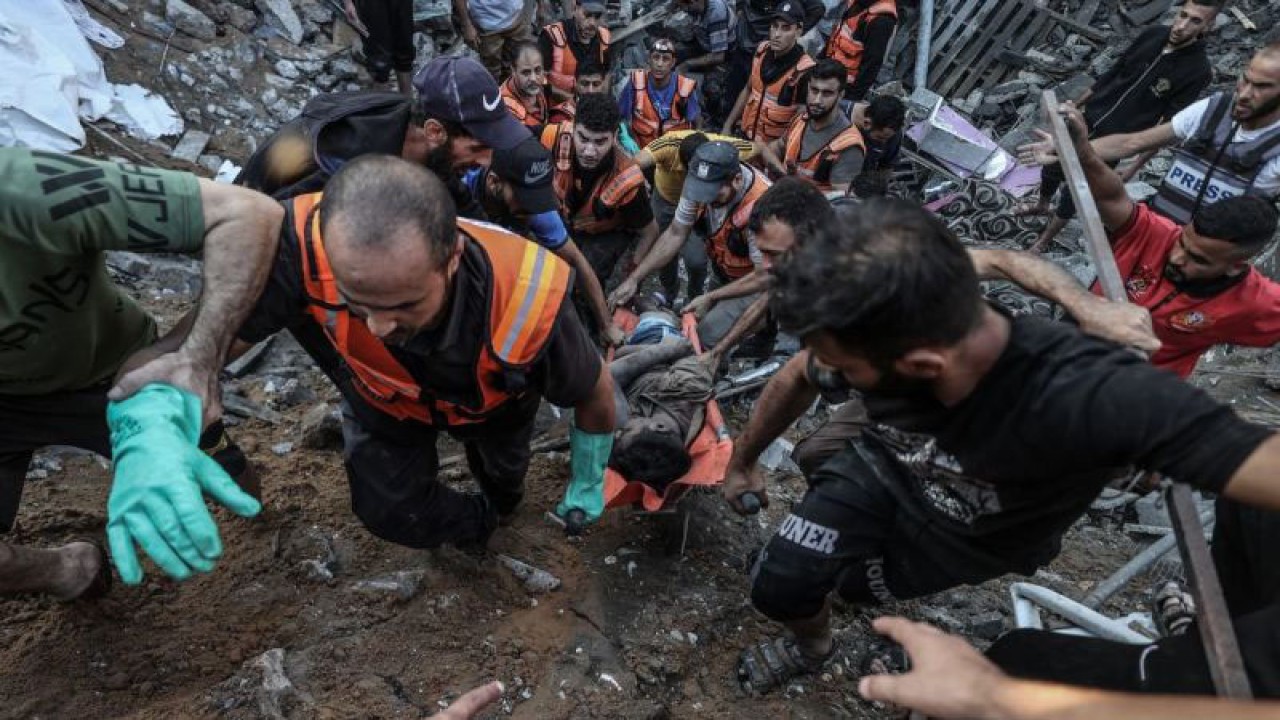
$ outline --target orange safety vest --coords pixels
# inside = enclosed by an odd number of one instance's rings
[[[793,93],[802,75],[817,63],[806,53],[802,54],[796,65],[767,86],[763,83],[762,70],[764,57],[768,50],[768,41],[759,45],[754,57],[749,82],[749,96],[744,108],[740,124],[746,138],[764,143],[770,142],[782,136],[804,102],[803,98],[794,98],[791,105],[780,104],[780,97],[784,90],[791,89]]]
[[[548,69],[551,85],[568,93],[573,93],[575,86],[575,77],[578,61],[570,46],[563,20],[543,27],[552,43],[551,67]],[[602,67],[607,67],[607,57],[611,36],[609,29],[602,27],[598,29],[599,45],[599,54],[598,61]]]
[[[553,107],[550,112],[549,124],[555,124],[568,122],[572,122],[576,115],[576,100],[570,99]]]
[[[770,181],[760,171],[755,171],[753,181],[741,201],[731,214],[713,234],[709,234],[706,240],[706,248],[708,256],[714,263],[717,269],[731,280],[743,277],[755,269],[749,253],[749,243],[746,237],[750,216],[756,202],[771,186]]]
[[[539,356],[552,334],[558,314],[570,288],[571,271],[568,265],[541,246],[522,239],[498,227],[458,218],[458,230],[482,249],[493,277],[489,297],[488,342],[483,345],[475,369],[482,400],[476,408],[431,397],[361,320],[349,311],[339,292],[321,239],[319,209],[322,193],[299,195],[290,201],[294,220],[291,229],[299,244],[303,279],[310,316],[322,329],[351,372],[354,387],[372,407],[398,420],[411,419],[433,426],[444,427],[481,422],[507,402],[524,394],[524,388],[505,389],[505,382],[527,369]]]
[[[645,185],[644,175],[638,165],[615,146],[612,171],[598,178],[587,199],[579,205],[576,211],[569,209],[568,200],[575,181],[572,147],[573,123],[567,122],[544,127],[540,137],[541,142],[552,154],[554,162],[553,186],[559,201],[562,215],[570,231],[588,234],[601,234],[617,228],[619,221],[618,209],[630,202]]]
[[[832,188],[830,181],[831,171],[843,152],[854,147],[862,149],[865,155],[865,144],[859,128],[852,125],[839,133],[807,158],[801,158],[804,133],[808,126],[808,116],[796,117],[786,135],[784,152],[782,160],[787,169],[789,175],[795,175],[810,181],[824,192],[829,192]]]
[[[840,23],[834,30],[829,38],[824,51],[825,56],[835,59],[845,66],[847,73],[847,83],[855,82],[862,60],[864,49],[861,37],[866,24],[873,18],[879,16],[891,16],[896,20],[898,16],[896,0],[879,0],[868,8],[851,15],[856,0],[848,0],[849,6],[845,11]]]
[[[527,127],[539,127],[548,122],[549,112],[548,102],[545,95],[540,93],[536,102],[536,107],[530,108],[524,102],[523,97],[513,85],[511,77],[500,86],[500,94],[508,110],[512,116]]]
[[[696,88],[696,80],[677,74],[674,78],[676,83],[675,94],[671,104],[670,117],[664,121],[661,117],[648,92],[648,72],[643,70],[632,70],[630,79],[634,94],[632,115],[627,120],[633,138],[637,144],[642,149],[655,139],[670,131],[692,129],[692,124],[687,118],[687,105]]]

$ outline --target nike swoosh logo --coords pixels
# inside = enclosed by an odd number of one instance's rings
[[[545,161],[534,163],[524,176],[524,183],[527,185],[533,185],[544,179],[550,172],[549,162]]]
[[[482,95],[482,103],[485,109],[491,112],[495,110],[500,106],[501,100],[501,96],[499,95],[494,98],[492,102],[491,102]]]

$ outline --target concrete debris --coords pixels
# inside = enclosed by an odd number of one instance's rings
[[[265,24],[277,32],[294,45],[300,45],[304,38],[304,32],[301,20],[289,0],[255,0],[256,7],[261,12]]]
[[[536,593],[544,593],[553,591],[561,587],[561,580],[550,573],[546,571],[505,555],[498,555],[499,561],[511,571],[518,579],[522,581],[528,591]]]
[[[275,443],[271,448],[272,453],[278,456],[282,456],[287,455],[292,452],[295,446],[293,442],[286,442]]]
[[[224,2],[219,6],[228,24],[243,33],[249,33],[258,25],[258,15],[251,10],[230,2]]]
[[[401,601],[406,601],[410,600],[419,594],[423,588],[423,580],[426,572],[422,570],[410,570],[408,571],[398,571],[381,577],[359,581],[350,586],[353,591],[376,595],[393,595]]]
[[[311,696],[294,685],[285,671],[285,649],[276,647],[264,653],[251,662],[262,670],[261,686],[258,691],[259,711],[263,716],[277,720],[295,716],[299,704],[309,709],[314,702]]]
[[[341,411],[335,406],[325,402],[311,407],[302,417],[299,432],[299,444],[302,448],[314,450],[340,450],[343,446],[342,421]]]
[[[255,345],[234,361],[228,364],[223,371],[225,375],[233,379],[242,377],[252,370],[262,359],[271,346],[275,336],[271,336]]]
[[[182,0],[167,0],[165,11],[165,18],[179,31],[198,39],[209,41],[216,39],[217,35],[217,27],[210,17]]]
[[[196,163],[210,140],[210,135],[202,131],[191,129],[186,132],[175,146],[170,157],[192,163]]]
[[[1005,630],[1005,617],[1000,611],[990,610],[970,617],[966,623],[966,633],[972,636],[991,641],[995,640]]]

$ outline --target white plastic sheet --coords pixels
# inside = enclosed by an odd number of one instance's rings
[[[24,0],[20,2],[0,2],[0,79],[0,145],[20,145],[65,153],[80,148],[86,140],[79,118],[93,121],[108,115],[144,140],[183,132],[182,120],[160,96],[149,95],[139,86],[115,86],[108,82],[101,62],[61,0]]]

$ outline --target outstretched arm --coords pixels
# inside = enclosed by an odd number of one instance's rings
[[[707,362],[714,368],[719,366],[721,361],[742,339],[762,326],[768,313],[769,294],[761,294],[736,320],[724,336],[708,354]]]
[[[109,394],[110,400],[121,401],[150,383],[165,383],[192,392],[201,400],[205,425],[221,413],[218,376],[235,333],[254,305],[268,276],[274,258],[284,212],[280,205],[265,195],[239,187],[201,180],[200,188],[205,220],[203,264],[203,291],[190,329],[176,351],[155,358],[119,378]]]
[[[688,237],[691,227],[677,219],[672,221],[666,230],[658,238],[644,257],[639,259],[636,266],[627,277],[609,296],[609,304],[614,307],[627,302],[635,295],[641,282],[651,273],[665,266],[676,256]]]
[[[1069,273],[1051,262],[1030,253],[998,249],[970,249],[969,253],[981,280],[1008,280],[1036,295],[1062,305],[1087,333],[1133,347],[1149,355],[1154,354],[1162,344],[1154,333],[1149,312],[1145,308],[1126,302],[1113,302],[1090,292]]]
[[[763,507],[769,505],[764,480],[756,465],[757,460],[770,443],[795,422],[818,397],[818,389],[810,381],[808,371],[810,352],[805,350],[794,356],[765,386],[746,426],[736,440],[722,489],[722,495],[735,511],[746,514],[740,498],[747,492],[756,493]]]

